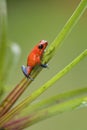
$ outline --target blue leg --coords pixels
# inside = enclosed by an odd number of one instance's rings
[[[46,68],[48,68],[48,64],[41,64],[41,67]]]
[[[29,75],[28,75],[26,67],[25,67],[23,64],[21,68],[22,70],[22,71],[27,78],[28,78]]]
[[[22,70],[22,71],[26,77],[32,80],[34,79],[32,78],[31,77],[28,73],[27,70],[27,66],[26,68],[23,64],[21,68]]]

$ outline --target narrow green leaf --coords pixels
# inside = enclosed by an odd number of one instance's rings
[[[6,52],[7,38],[7,15],[6,2],[5,0],[0,0],[0,77],[2,75],[3,71],[5,56]]]
[[[46,52],[43,58],[43,62],[47,63],[53,56],[58,48],[59,46],[62,42],[69,34],[74,26],[78,21],[84,12],[87,7],[87,0],[81,0],[80,4],[78,6],[72,15],[63,28],[54,40]]]
[[[6,55],[6,51],[7,39],[7,16],[6,1],[4,0],[0,0],[0,101],[4,92],[4,78],[3,77],[4,67]]]
[[[71,100],[73,98],[77,98],[75,97],[81,96],[87,94],[87,87],[79,89],[77,89],[72,91],[66,92],[59,94],[58,94],[55,96],[49,97],[51,98],[46,99],[34,104],[30,105],[26,108],[24,109],[20,115],[23,117],[23,116],[28,115],[31,113],[36,112],[44,108],[46,108],[54,105],[59,104],[66,101],[67,100]]]

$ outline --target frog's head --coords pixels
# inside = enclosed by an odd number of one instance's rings
[[[47,47],[48,43],[47,41],[43,40],[41,40],[38,45],[38,49],[43,50],[43,52],[46,47]]]

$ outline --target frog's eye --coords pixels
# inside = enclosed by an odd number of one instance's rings
[[[40,49],[44,48],[43,47],[43,45],[41,44],[37,47]]]

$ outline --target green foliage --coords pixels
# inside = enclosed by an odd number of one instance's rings
[[[11,110],[11,108],[21,95],[28,86],[28,85],[33,82],[29,79],[24,78],[12,91],[1,104],[0,107],[0,128],[4,127],[4,129],[9,130],[15,129],[15,128],[20,130],[25,128],[37,122],[52,116],[68,111],[81,108],[85,106],[87,106],[87,98],[86,96],[82,97],[79,97],[85,94],[87,94],[87,88],[80,89],[72,91],[57,95],[45,100],[33,105],[30,105],[33,101],[49,88],[54,85],[55,81],[56,82],[66,74],[85,57],[87,56],[87,49],[84,50],[84,51],[69,64],[63,69],[54,76],[47,82],[43,85],[41,87],[26,98],[13,108]],[[6,81],[9,77],[11,68],[17,63],[20,55],[20,47],[15,43],[9,42],[7,34],[7,21],[6,6],[6,2],[5,0],[1,0],[0,3],[0,7],[1,11],[0,15],[1,19],[0,28],[1,26],[0,39],[0,61],[1,59],[0,66],[0,96],[4,95],[3,94],[2,91],[4,91],[4,86],[6,85]],[[70,32],[85,10],[87,6],[87,0],[82,0],[75,11],[59,34],[52,43],[44,55],[42,61],[44,63],[48,63],[49,60],[53,57],[59,46],[66,37]],[[39,73],[42,69],[40,66],[36,66],[33,70],[32,73],[32,77],[35,78]],[[28,116],[21,114],[24,111],[22,110],[26,111],[26,107],[29,112],[28,111]],[[15,116],[19,113],[18,119],[15,122]],[[14,55],[10,56],[9,53]],[[21,119],[20,116],[24,116]],[[3,65],[6,64],[6,66]]]
[[[7,22],[7,11],[6,4],[6,0],[0,0],[0,101],[1,99],[1,98],[4,94],[6,87],[5,89],[6,83],[6,82],[9,78],[11,69],[16,63],[17,65],[18,59],[19,61],[20,51],[21,51],[19,45],[18,45],[15,43],[10,42],[8,38]]]

